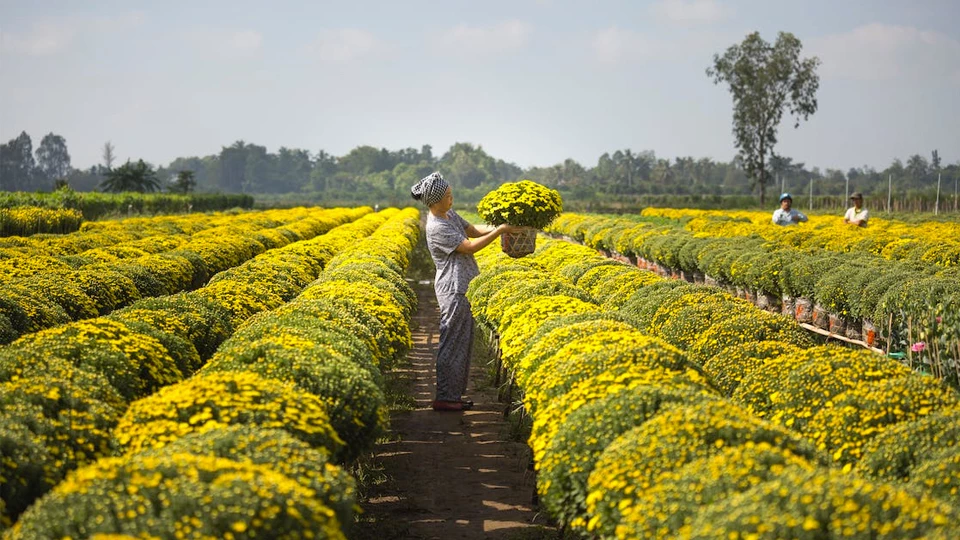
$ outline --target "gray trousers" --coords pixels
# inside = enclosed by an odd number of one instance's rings
[[[440,310],[440,337],[436,367],[437,376],[436,391],[436,399],[446,401],[459,401],[466,390],[471,358],[474,325],[471,306],[464,294],[436,294]]]

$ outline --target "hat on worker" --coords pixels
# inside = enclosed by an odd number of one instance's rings
[[[857,191],[851,194],[849,198],[852,199],[861,199],[863,198],[863,194],[861,192]]]
[[[780,195],[778,202],[782,202],[783,200],[788,199],[792,201],[792,195],[786,192]]]

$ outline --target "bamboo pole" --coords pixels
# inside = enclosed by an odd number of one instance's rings
[[[892,186],[892,174],[888,174],[888,188],[887,209],[887,213],[890,213],[891,209]]]
[[[941,186],[941,173],[938,173],[938,177],[937,192],[935,204],[935,215],[938,215],[939,205]]]

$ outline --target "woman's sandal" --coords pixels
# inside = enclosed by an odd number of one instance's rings
[[[433,411],[466,411],[473,408],[473,402],[468,400],[453,401],[435,400],[432,404]]]

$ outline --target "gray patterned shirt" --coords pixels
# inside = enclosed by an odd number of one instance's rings
[[[426,227],[426,239],[428,247],[436,267],[435,290],[437,294],[465,294],[470,281],[480,273],[475,259],[472,254],[465,254],[456,252],[456,248],[467,238],[466,229],[470,224],[451,209],[447,214],[447,219],[439,218],[429,212]]]

